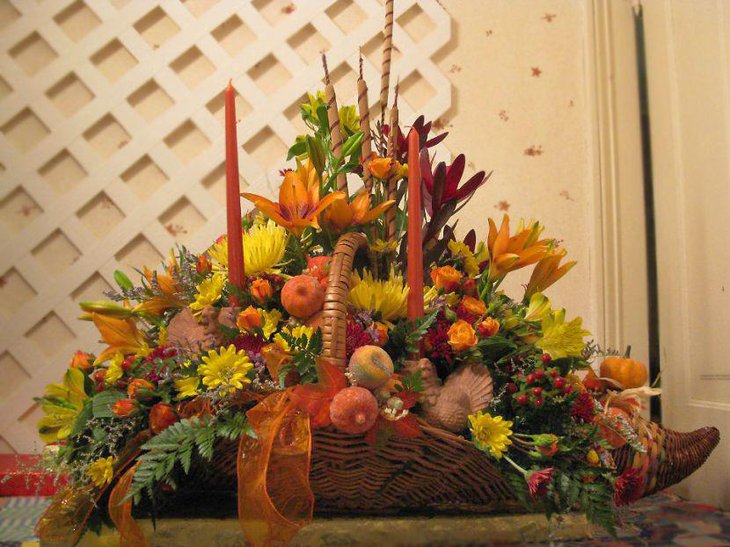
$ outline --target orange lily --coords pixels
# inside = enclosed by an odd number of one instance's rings
[[[539,236],[543,229],[538,222],[533,222],[526,226],[521,222],[515,235],[510,238],[509,215],[504,215],[499,231],[493,219],[489,219],[489,232],[487,244],[490,256],[489,279],[494,280],[501,279],[509,272],[537,262],[546,256],[552,245],[552,240],[538,240]]]
[[[107,348],[99,354],[94,363],[96,365],[105,361],[117,353],[121,353],[124,355],[135,353],[145,353],[148,349],[147,343],[143,333],[138,330],[134,319],[121,319],[98,314],[96,313],[90,313],[91,317],[100,334],[103,341],[108,344]]]
[[[357,194],[350,204],[345,200],[338,200],[334,202],[324,214],[325,220],[328,225],[332,227],[334,231],[341,232],[354,225],[363,225],[373,221],[381,215],[396,202],[393,200],[389,200],[370,208],[370,195],[364,191]]]
[[[132,310],[136,313],[142,312],[157,316],[168,309],[182,307],[186,304],[177,296],[179,288],[175,274],[175,270],[174,265],[169,265],[166,269],[166,273],[161,273],[150,270],[144,266],[143,273],[150,287],[155,286],[154,279],[161,294],[154,296],[135,306]]]
[[[321,198],[320,194],[318,176],[311,162],[307,160],[304,164],[299,164],[296,171],[287,171],[279,188],[279,202],[275,203],[265,197],[250,193],[242,193],[241,196],[250,201],[265,215],[298,236],[308,227],[319,228],[318,217],[321,212],[338,200],[345,200],[344,192],[333,192]]]
[[[547,255],[538,262],[532,273],[526,289],[525,297],[529,299],[534,294],[538,292],[542,292],[561,278],[576,264],[576,261],[570,261],[560,266],[560,262],[567,254],[567,249],[561,249]]]

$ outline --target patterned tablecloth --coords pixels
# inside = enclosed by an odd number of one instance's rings
[[[623,512],[624,525],[616,539],[597,532],[594,538],[587,542],[569,542],[562,545],[579,545],[583,544],[620,546],[639,545],[730,545],[730,513],[723,512],[714,506],[686,501],[668,492],[663,492],[643,500]],[[47,498],[29,497],[0,498],[0,545],[29,547],[39,544],[33,534],[33,526],[48,504]],[[454,530],[455,541],[454,545],[458,545],[458,530]]]

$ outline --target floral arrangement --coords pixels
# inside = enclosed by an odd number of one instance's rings
[[[291,145],[276,201],[254,194],[240,194],[257,208],[241,218],[236,161],[229,153],[229,231],[200,254],[178,247],[158,270],[142,269],[139,285],[117,270],[117,289],[107,294],[108,300],[80,303],[86,320],[93,321],[106,348],[97,355],[75,352],[60,384],[49,385],[38,401],[45,413],[38,426],[42,440],[50,445],[53,468],[68,481],[40,523],[41,536],[76,541],[94,512],[111,517],[126,542],[145,541],[131,516],[133,503],[156,500],[168,490],[183,487],[192,469],[201,464],[209,472],[220,453],[238,448],[239,509],[244,532],[255,545],[289,537],[300,527],[263,508],[273,504],[265,488],[255,489],[274,466],[270,440],[286,421],[306,457],[292,462],[303,487],[291,486],[291,496],[306,495],[312,430],[326,429],[363,437],[376,450],[398,439],[419,439],[425,423],[467,438],[493,461],[526,509],[551,514],[577,510],[612,532],[616,528],[616,507],[636,500],[645,492],[645,478],[634,468],[619,470],[611,450],[627,444],[640,454],[645,451],[636,431],[642,396],[648,394],[646,367],[624,356],[609,355],[587,340],[581,317],[569,318],[544,293],[574,266],[557,240],[546,236],[540,222],[489,221],[486,239],[480,240],[473,229],[462,238],[456,236],[454,216],[489,178],[483,171],[464,181],[465,157],[459,154],[450,164],[435,161],[433,148],[445,138],[420,116],[411,126],[407,139],[398,122],[397,96],[387,124],[383,118],[371,127],[366,101],[338,109],[330,82],[325,92],[309,96],[300,113],[310,131]],[[325,338],[330,326],[326,306],[338,240],[351,233],[367,239],[367,262],[356,261],[346,298],[345,368],[328,359]],[[533,269],[522,294],[509,296],[501,287],[508,274],[527,267]],[[361,181],[362,187],[350,196],[347,179]],[[236,151],[234,121],[227,135]],[[590,364],[603,359],[598,377]],[[268,536],[254,524],[268,522]],[[275,526],[291,529],[276,535]]]

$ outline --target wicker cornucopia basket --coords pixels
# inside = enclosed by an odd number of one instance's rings
[[[331,427],[313,430],[310,483],[315,499],[315,509],[320,512],[335,513],[386,514],[419,511],[521,512],[525,510],[491,458],[465,438],[419,420],[423,435],[413,439],[391,438],[382,448],[368,444],[363,435],[345,434]],[[713,427],[705,427],[690,433],[681,433],[664,429],[658,424],[639,419],[637,430],[640,444],[645,447],[645,452],[638,452],[627,445],[612,452],[618,471],[636,468],[643,479],[643,495],[650,495],[682,480],[702,465],[719,441],[719,431]],[[362,234],[348,233],[340,238],[334,252],[324,307],[325,323],[323,330],[324,356],[345,370],[345,339],[346,305],[355,256],[358,250],[366,248],[367,240]],[[232,445],[224,450],[218,450],[221,486],[230,484],[236,473],[236,447]]]

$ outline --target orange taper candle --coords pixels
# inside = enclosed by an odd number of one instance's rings
[[[236,131],[235,90],[230,81],[225,93],[225,123],[226,145],[226,194],[227,218],[228,268],[228,273],[230,284],[242,289],[243,285],[244,267],[239,179],[237,135]],[[233,307],[238,304],[238,299],[231,294],[230,303]]]
[[[407,278],[409,286],[407,305],[408,318],[412,321],[424,315],[424,304],[423,287],[424,283],[423,266],[422,230],[422,202],[421,179],[419,163],[420,148],[419,141],[419,134],[415,129],[411,129],[408,138],[408,203],[407,207],[408,219],[407,244]]]

